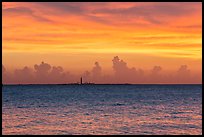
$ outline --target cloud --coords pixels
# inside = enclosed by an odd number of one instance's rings
[[[177,72],[178,79],[181,80],[185,80],[191,75],[190,72],[190,68],[189,70],[187,65],[181,65]]]
[[[38,65],[36,64],[34,65],[35,73],[34,71],[35,79],[35,83],[42,83],[55,84],[66,83],[70,83],[77,82],[79,78],[78,77],[80,76],[76,76],[69,73],[68,70],[66,73],[64,70],[61,66],[53,66],[47,63],[43,62],[40,62],[42,63]]]
[[[181,65],[179,69],[178,70],[178,74],[183,74],[181,75],[185,74],[189,74],[190,72],[190,70],[189,70],[187,65]]]
[[[37,81],[44,83],[47,82],[48,75],[51,69],[51,65],[47,63],[41,62],[41,64],[37,65],[36,63],[35,66],[34,64],[35,74]]]
[[[82,75],[83,81],[83,82],[88,83],[90,82],[99,83],[104,80],[101,79],[103,79],[102,76],[102,69],[100,65],[99,66],[99,62],[95,62],[93,68],[92,67],[91,71],[86,70]]]
[[[85,71],[82,75],[83,83],[86,83],[93,82],[92,79],[91,72],[87,71]]]
[[[9,73],[6,69],[2,63],[2,83],[4,84],[5,83],[9,83],[9,81],[12,81],[11,76],[10,78],[11,74],[9,74]]]
[[[73,16],[78,18],[79,16],[83,20],[97,22],[106,25],[131,25],[144,26],[151,24],[156,25],[167,24],[170,22],[174,22],[174,20],[184,15],[189,15],[201,9],[202,3],[185,3],[181,2],[173,3],[169,2],[145,3],[135,3],[133,2],[125,3],[93,2],[33,2],[31,3],[23,3],[24,7],[21,5],[15,4],[19,7],[3,8],[3,14],[8,13],[19,16],[24,15],[30,16],[36,20],[44,22],[60,22],[60,16],[64,18]],[[49,20],[46,16],[57,18],[56,20]],[[63,21],[60,23],[64,23],[64,19]]]
[[[86,71],[82,74],[72,74],[67,71],[65,72],[61,66],[52,66],[51,64],[43,62],[34,65],[33,69],[26,66],[21,69],[17,69],[13,72],[8,72],[2,63],[3,83],[10,84],[32,84],[30,83],[39,84],[58,84],[73,83],[80,82],[80,77],[83,77],[83,82],[93,82],[97,84],[102,83],[109,83],[122,84],[126,83],[149,84],[163,83],[163,84],[167,83],[171,84],[196,83],[201,83],[202,79],[201,75],[191,73],[191,71],[187,65],[181,65],[175,72],[167,73],[162,73],[162,67],[156,64],[152,69],[148,71],[144,71],[143,69],[139,68],[137,69],[133,67],[129,67],[127,62],[119,58],[119,56],[115,56],[112,60],[112,66],[114,74],[110,75],[104,74],[102,71],[102,67],[99,62],[95,62],[93,67],[90,71]]]
[[[37,21],[44,22],[51,22],[49,23],[54,22],[46,18],[41,15],[36,15],[36,13],[32,10],[30,8],[24,7],[14,7],[12,8],[6,8],[2,9],[2,15],[5,16],[14,16],[12,17],[21,16],[25,16],[30,17]]]
[[[93,77],[100,77],[102,72],[102,69],[98,62],[95,62],[95,65],[92,70]]]
[[[16,7],[14,8],[4,8],[2,12],[3,12],[3,15],[13,15],[11,16],[20,15],[32,15],[33,13],[34,12],[30,9],[25,7]]]
[[[135,6],[132,6],[128,8],[106,8],[108,7],[104,8],[95,9],[95,10],[91,12],[95,14],[100,14],[113,15],[118,18],[122,17],[123,19],[128,18],[130,22],[131,19],[139,19],[143,18],[144,19],[150,23],[155,24],[168,23],[167,18],[165,17],[167,17],[172,20],[172,17],[178,18],[180,16],[193,13],[196,9],[198,7],[194,6],[189,7],[189,3],[158,3],[160,2],[152,4],[153,3],[145,3],[145,5],[139,5],[135,4]],[[192,5],[194,5],[193,2]]]
[[[49,80],[48,78],[49,83],[54,83],[65,82],[66,81],[65,78],[67,74],[70,74],[68,73],[64,73],[64,71],[62,67],[60,66],[53,66],[51,70],[48,74],[48,76]]]
[[[152,70],[152,74],[156,74],[156,75],[160,73],[162,69],[161,66],[154,66]]]
[[[6,70],[3,64],[2,65],[2,73],[5,73]]]
[[[174,80],[178,83],[195,83],[195,81],[202,81],[201,80],[201,79],[199,80],[199,76],[193,75],[191,74],[191,70],[187,68],[189,67],[186,65],[181,65],[178,69],[175,75],[175,79]]]
[[[76,14],[80,15],[84,13],[85,12],[87,11],[82,8],[83,3],[77,3],[79,4],[72,2],[45,2],[43,3],[34,3],[37,4],[37,5],[42,7],[48,9],[50,10],[48,11],[55,11],[51,13],[56,14],[61,14],[59,15],[66,14]]]
[[[22,69],[17,69],[14,71],[13,80],[17,82],[15,83],[21,83],[30,84],[34,82],[33,72],[32,69],[26,66]]]
[[[105,18],[96,16],[92,14],[92,8],[97,8],[102,7],[106,5],[107,5],[107,3],[101,2],[56,2],[48,2],[44,3],[33,3],[36,5],[41,7],[42,8],[47,10],[43,10],[44,14],[51,14],[56,16],[60,15],[61,16],[75,16],[80,17],[88,21],[91,21],[104,24],[111,25],[111,22]]]
[[[150,76],[149,74],[148,79],[149,83],[160,83],[164,82],[164,76],[161,74],[162,68],[161,66],[154,66],[151,71]]]
[[[115,56],[112,61],[113,65],[113,69],[115,73],[115,78],[113,78],[117,81],[121,82],[125,83],[123,82],[131,83],[135,81],[135,80],[139,78],[136,76],[138,76],[137,72],[138,73],[134,67],[130,68],[128,67],[126,62],[122,60],[120,60],[118,56]]]
[[[122,59],[121,61],[118,56],[115,56],[112,61],[113,63],[113,68],[116,73],[119,74],[125,70],[129,70],[128,69],[126,62],[125,63]]]
[[[52,67],[51,75],[52,74],[56,76],[62,73],[63,72],[63,68],[60,66],[56,67],[57,66]]]
[[[35,69],[37,74],[42,75],[47,75],[51,68],[51,65],[47,63],[41,62],[41,64],[39,65],[35,64],[34,66],[34,70]]]
[[[201,29],[202,27],[202,25],[189,25],[185,26],[176,26],[176,28],[180,28],[189,29]]]
[[[2,83],[5,83],[7,81],[6,78],[7,80],[6,69],[2,63]]]
[[[100,82],[102,75],[102,69],[98,62],[95,62],[94,66],[95,65],[94,67],[93,67],[91,72],[92,76],[92,81],[97,83]]]

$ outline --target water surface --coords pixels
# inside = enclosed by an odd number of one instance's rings
[[[3,134],[106,134],[120,134],[124,135],[135,134],[137,135],[146,134],[150,135],[155,134],[202,134],[202,85],[11,85],[2,87],[2,104],[2,128]]]

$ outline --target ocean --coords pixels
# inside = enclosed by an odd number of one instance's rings
[[[175,135],[202,134],[202,85],[4,85],[2,88],[2,131],[4,135],[12,134],[33,135],[41,134],[46,135],[54,134],[79,135],[133,135],[164,135],[173,134]]]

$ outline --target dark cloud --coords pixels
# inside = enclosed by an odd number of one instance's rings
[[[105,17],[101,17],[90,15],[86,15],[86,19],[89,20],[99,23],[107,25],[114,25],[114,23],[106,18]]]
[[[35,14],[35,12],[29,8],[23,7],[17,7],[13,8],[6,8],[2,9],[2,15],[5,16],[3,15],[10,16],[26,16],[31,17],[36,20],[42,22],[51,22],[49,23],[54,22],[50,20],[44,17],[43,18],[40,14],[39,16]]]
[[[148,5],[135,6],[128,8],[102,8],[92,11],[93,14],[100,14],[98,13],[109,14],[114,15],[120,17],[132,19],[131,18],[137,19],[135,18],[143,18],[153,24],[156,24],[167,23],[169,22],[165,22],[161,19],[164,17],[170,16],[177,17],[184,15],[189,14],[196,10],[196,8],[195,7],[189,8],[189,6],[185,6],[185,4],[173,3],[164,3],[160,2],[162,3],[155,3],[152,5]]]
[[[36,4],[42,8],[44,8],[49,9],[45,11],[44,10],[45,14],[49,14],[46,12],[52,13],[52,15],[70,15],[68,16],[76,15],[82,17],[87,20],[90,20],[95,22],[109,25],[112,24],[111,21],[107,20],[106,18],[100,17],[95,16],[91,14],[91,10],[86,6],[91,6],[91,7],[95,6],[100,7],[107,4],[103,2],[56,2],[48,2],[44,3],[34,3]]]
[[[131,23],[131,20],[140,19],[142,18],[147,21],[153,24],[159,24],[164,23],[168,24],[169,20],[174,20],[175,18],[170,17],[174,17],[178,18],[183,15],[190,14],[199,9],[198,6],[203,6],[199,3],[186,3],[180,2],[174,3],[168,2],[147,3],[140,5],[136,3],[130,3],[134,6],[127,8],[126,7],[122,8],[120,7],[121,3],[115,3],[116,7],[112,2],[111,6],[106,2],[34,2],[32,3],[26,3],[26,5],[32,7],[32,11],[30,8],[22,7],[8,8],[4,7],[2,11],[3,11],[3,15],[6,14],[15,15],[13,16],[27,15],[31,16],[35,19],[40,21],[49,22],[54,22],[46,18],[38,15],[33,11],[37,11],[38,8],[43,15],[69,15],[67,16],[76,15],[82,17],[85,19],[109,25],[111,25],[123,23]],[[105,14],[105,16],[101,16],[97,16],[97,14]],[[134,26],[137,22],[133,22]],[[117,4],[120,5],[117,7]],[[106,15],[108,15],[108,19],[107,17]],[[127,21],[128,18],[128,22]]]
[[[184,4],[180,3],[172,3],[160,2],[162,3],[158,3],[152,6],[148,6],[144,7],[146,11],[147,10],[148,12],[147,13],[151,15],[157,15],[172,16],[176,16],[185,15],[193,12],[195,9],[188,6],[190,4],[187,4],[187,5],[183,3]]]
[[[89,9],[90,11],[89,7],[102,7],[106,5],[108,5],[108,3],[104,2],[42,2],[44,3],[38,2],[34,2],[36,3],[32,3],[38,6],[40,6],[46,9],[51,9],[48,11],[55,11],[51,13],[56,14],[60,14],[58,13],[63,14],[89,14]]]
[[[3,15],[7,14],[15,16],[16,15],[29,15],[33,14],[33,11],[31,9],[24,7],[16,7],[14,8],[4,8],[2,12],[3,12]]]
[[[58,13],[63,14],[83,14],[85,11],[82,6],[84,4],[82,3],[78,3],[78,4],[74,2],[45,2],[41,3],[35,3],[38,5],[43,6],[52,10],[56,13],[54,14],[60,14]]]

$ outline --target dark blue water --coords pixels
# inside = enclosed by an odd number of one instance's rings
[[[2,109],[3,129],[2,127],[3,134],[151,134],[202,134],[202,85],[19,85],[17,86],[12,85],[8,86],[3,86],[3,105]]]

